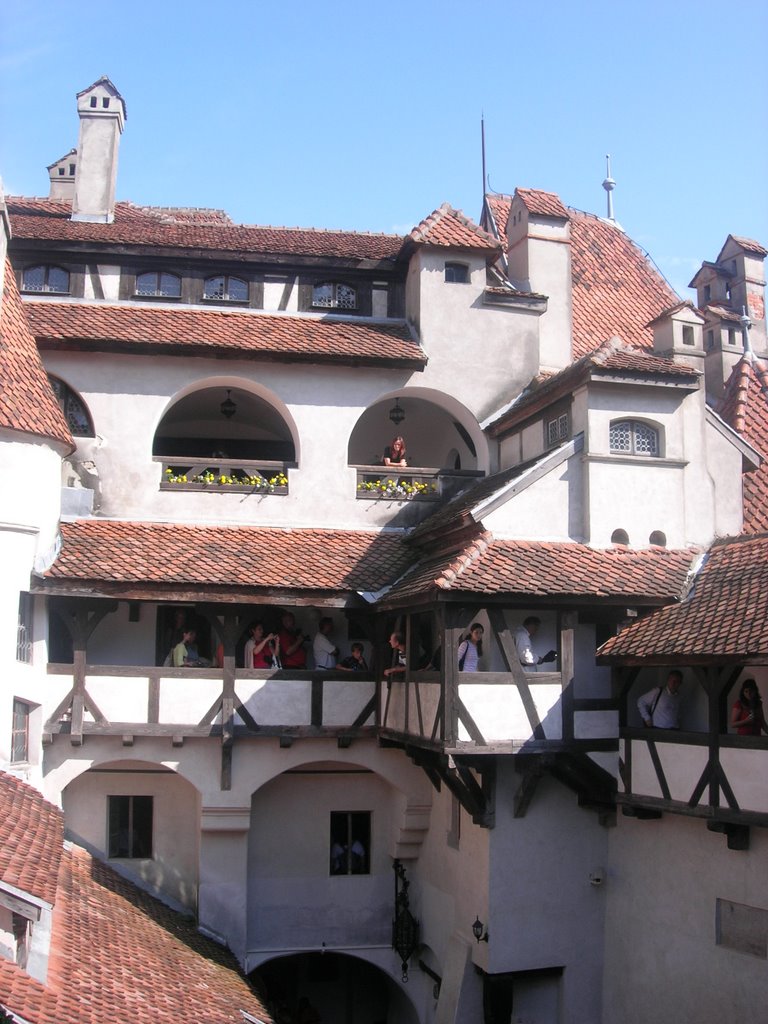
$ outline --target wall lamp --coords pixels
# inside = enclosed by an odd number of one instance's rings
[[[480,920],[478,915],[475,920],[472,926],[472,932],[478,944],[482,941],[487,943],[489,940],[489,934],[484,924]]]

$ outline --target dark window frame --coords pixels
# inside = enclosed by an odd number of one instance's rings
[[[457,261],[446,261],[444,265],[444,277],[445,283],[464,284],[470,283],[470,269],[468,264]]]
[[[662,435],[661,430],[656,424],[641,420],[629,418],[623,418],[612,421],[609,426],[609,449],[612,455],[628,456],[643,458],[660,458],[662,454]],[[630,444],[628,450],[614,446],[613,432],[624,426],[628,427]],[[641,430],[647,431],[654,436],[655,452],[638,450],[638,435]]]
[[[14,764],[21,763],[29,763],[29,722],[33,707],[30,703],[19,698],[14,698],[12,708],[12,718],[10,763]]]
[[[154,825],[154,797],[150,795],[130,795],[116,794],[107,796],[107,834],[108,858],[113,859],[140,859],[145,860],[153,858]]]
[[[73,435],[77,437],[95,437],[95,431],[92,417],[86,403],[80,395],[64,381],[52,374],[48,374],[48,379],[61,410]],[[81,430],[83,426],[87,427],[86,431]]]
[[[16,661],[26,664],[32,664],[33,660],[34,628],[34,598],[29,592],[20,592],[19,599],[17,626]]]
[[[21,291],[36,294],[56,294],[65,295],[71,293],[71,273],[62,266],[55,264],[35,264],[23,268],[21,276]],[[33,287],[28,283],[27,275],[39,270],[43,270],[43,283],[41,287]],[[52,287],[50,278],[54,271],[66,276],[66,287]]]
[[[372,811],[330,811],[329,849],[329,872],[330,876],[367,875],[371,873],[370,867]],[[361,844],[362,853],[355,851],[355,844]]]
[[[166,270],[145,270],[136,274],[134,286],[134,297],[141,299],[156,299],[169,300],[182,299],[182,276],[174,272]],[[163,278],[177,282],[178,289],[176,293],[170,293],[163,290]],[[155,287],[153,291],[140,289],[140,283],[142,279],[148,279],[152,277],[155,279]]]
[[[330,309],[348,311],[357,310],[359,306],[359,296],[357,287],[341,280],[325,280],[312,283],[311,303],[312,309]],[[331,288],[331,296],[328,302],[318,301],[317,291],[324,288]],[[353,302],[339,302],[339,292],[341,288],[349,290],[353,297]]]
[[[203,284],[202,301],[206,303],[235,304],[245,305],[249,303],[249,282],[245,279],[236,275],[224,274],[217,274],[208,276],[204,279]],[[218,281],[223,281],[223,290],[222,294],[206,294],[206,290],[209,282]],[[244,286],[245,292],[244,296],[240,297],[233,297],[230,293],[230,286],[231,282],[237,282]]]

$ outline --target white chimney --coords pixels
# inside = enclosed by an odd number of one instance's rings
[[[73,149],[46,168],[49,173],[50,184],[49,199],[70,200],[74,198],[74,191],[77,151]]]
[[[76,96],[80,126],[75,173],[72,220],[109,223],[113,222],[119,141],[126,117],[124,101],[108,77],[104,76]]]

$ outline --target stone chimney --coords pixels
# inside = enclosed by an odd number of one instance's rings
[[[109,223],[113,221],[119,142],[126,117],[125,104],[118,91],[108,78],[104,76],[77,95],[77,105],[80,122],[79,140],[75,164],[72,220]]]
[[[688,301],[684,301],[664,311],[647,326],[653,327],[653,346],[654,354],[668,359],[677,364],[686,365],[703,373],[705,356],[703,340],[704,316]]]
[[[50,181],[49,198],[53,199],[73,201],[74,192],[77,152],[74,148],[69,152],[47,167]]]

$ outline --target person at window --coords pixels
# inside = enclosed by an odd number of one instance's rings
[[[482,649],[484,629],[480,623],[476,622],[471,625],[468,635],[460,643],[457,651],[459,671],[478,672],[478,662],[483,653]]]
[[[351,654],[343,659],[337,664],[336,668],[343,671],[354,672],[368,672],[369,669],[364,656],[364,648],[362,643],[358,642],[354,642],[351,646]]]
[[[278,634],[283,668],[293,668],[302,669],[306,667],[307,654],[303,645],[309,641],[309,637],[304,634],[302,630],[297,628],[294,614],[289,611],[283,611],[281,618],[281,627]]]
[[[385,679],[390,680],[393,676],[403,678],[406,670],[406,658],[405,637],[401,632],[394,631],[390,636],[389,643],[393,653],[392,665],[383,672]]]
[[[552,662],[557,658],[556,650],[551,650],[540,657],[536,655],[533,649],[533,640],[540,628],[541,620],[535,616],[529,616],[523,621],[522,625],[516,628],[513,635],[518,657],[521,664],[526,671],[535,671],[537,666],[544,663]]]
[[[274,667],[279,663],[279,654],[280,648],[278,634],[272,632],[267,634],[263,623],[259,621],[254,623],[251,627],[251,639],[246,645],[246,666],[258,669],[266,669]],[[248,660],[249,646],[250,644],[250,663]]]
[[[750,677],[743,682],[737,699],[732,706],[731,723],[738,735],[746,735],[759,736],[763,732],[768,733],[768,727],[764,715],[762,702],[756,681]]]
[[[402,436],[396,436],[392,441],[389,447],[385,448],[383,462],[385,466],[399,466],[404,467],[407,465],[406,446]]]
[[[336,667],[339,654],[338,648],[330,638],[333,628],[333,620],[329,617],[322,617],[319,623],[317,632],[313,641],[313,649],[315,668],[329,670]]]
[[[657,687],[644,694],[638,699],[637,704],[644,726],[677,731],[680,727],[680,689],[683,679],[682,671],[673,670],[669,672],[665,687]]]
[[[193,630],[185,630],[182,636],[182,640],[173,648],[173,666],[178,668],[183,667],[205,667],[209,664],[207,660],[200,657],[198,650],[196,632]]]

